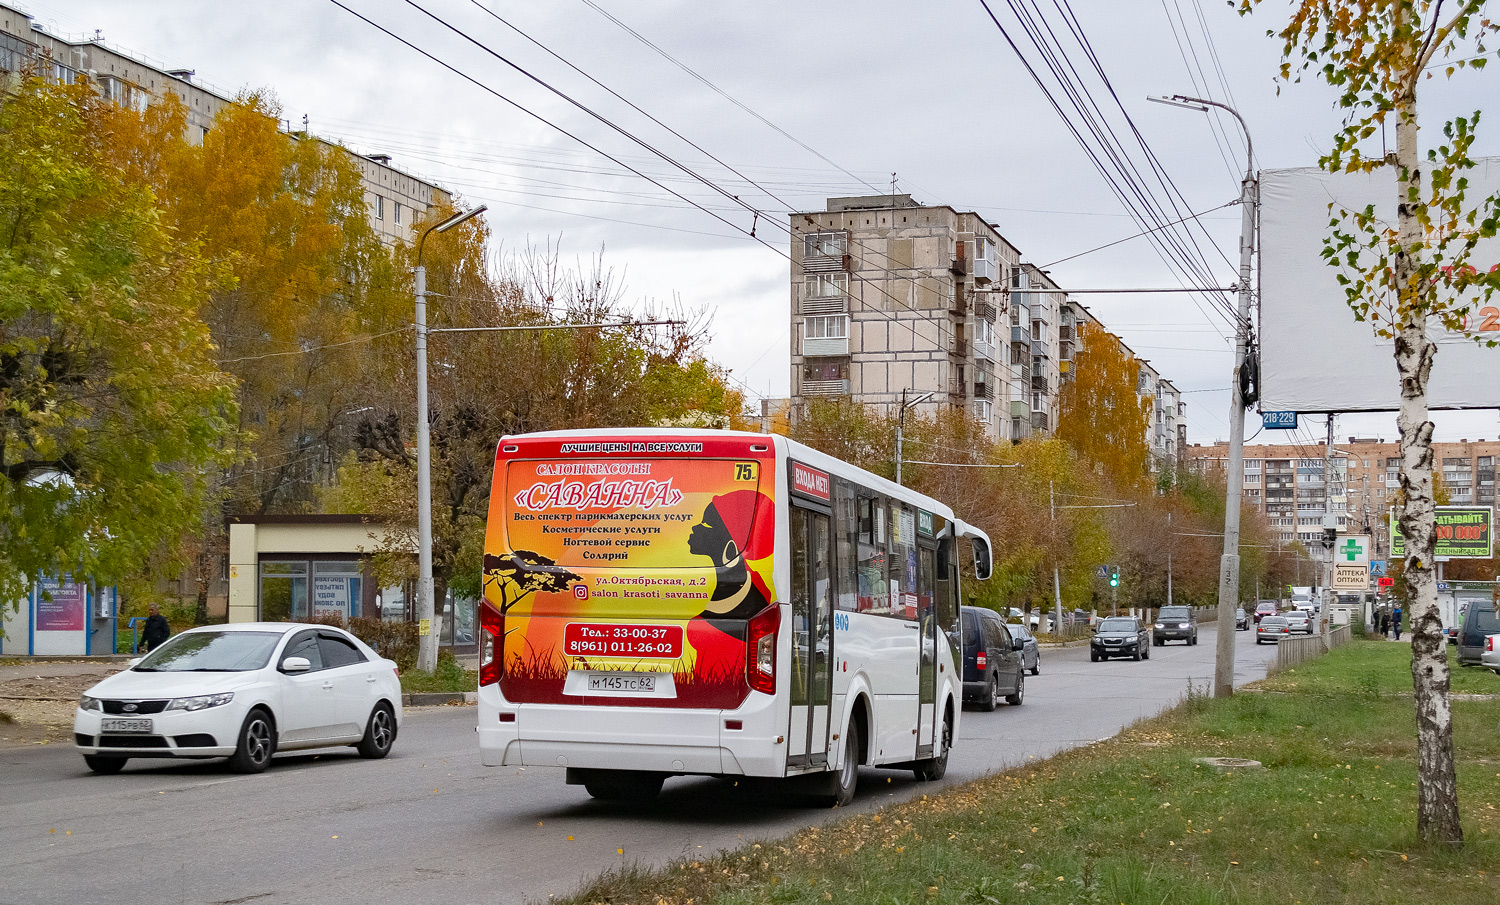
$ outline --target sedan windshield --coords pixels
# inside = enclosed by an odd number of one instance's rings
[[[1131,619],[1115,618],[1109,618],[1101,621],[1099,631],[1102,632],[1132,632],[1137,630],[1135,622]]]
[[[1159,611],[1158,618],[1163,621],[1171,620],[1176,621],[1187,620],[1189,617],[1189,610],[1185,607],[1164,607]]]
[[[171,639],[161,647],[147,655],[134,669],[141,672],[242,671],[260,669],[266,665],[283,634],[276,632],[224,631],[187,632]]]

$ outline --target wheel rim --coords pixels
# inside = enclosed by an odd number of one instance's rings
[[[271,735],[269,726],[265,720],[260,718],[254,718],[247,728],[245,741],[246,753],[249,760],[253,763],[259,765],[269,760],[271,749]]]
[[[998,688],[998,682],[992,677],[989,685],[990,693],[990,700],[992,704],[997,705],[1001,697]]]
[[[846,790],[853,788],[858,766],[858,742],[851,736],[850,742],[846,747],[844,762],[842,766],[840,780],[841,788]]]
[[[1020,704],[1024,699],[1024,675],[1020,675],[1018,679],[1016,695],[1017,704]]]
[[[372,739],[375,745],[382,750],[387,748],[391,743],[393,734],[392,729],[392,719],[390,713],[382,708],[377,710],[372,719]]]

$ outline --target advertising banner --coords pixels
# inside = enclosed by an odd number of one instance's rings
[[[1338,278],[1349,275],[1322,257],[1330,220],[1339,210],[1360,211],[1372,205],[1380,222],[1394,223],[1398,194],[1394,168],[1382,168],[1371,173],[1330,173],[1312,167],[1261,172],[1260,347],[1260,407],[1263,412],[1340,412],[1397,410],[1400,403],[1400,387],[1390,339],[1377,337],[1374,323],[1357,321]],[[1500,373],[1500,348],[1483,341],[1500,339],[1500,303],[1471,299],[1467,331],[1480,339],[1445,329],[1434,318],[1427,331],[1438,347],[1428,386],[1428,405],[1434,409],[1500,408],[1500,382],[1480,375]],[[1500,158],[1480,158],[1467,174],[1469,198],[1482,198],[1500,190]],[[1487,270],[1500,256],[1500,238],[1483,238],[1471,256],[1475,266]],[[1330,366],[1329,350],[1337,350],[1337,366]]]
[[[1361,591],[1368,590],[1370,573],[1369,564],[1369,538],[1361,535],[1340,535],[1333,548],[1334,566],[1333,586],[1334,591]]]
[[[37,583],[35,619],[34,626],[35,631],[81,631],[85,629],[88,609],[88,590],[86,585],[59,581],[55,579],[45,579]]]
[[[504,619],[502,689],[509,700],[585,704],[592,696],[608,696],[614,704],[695,707],[735,706],[749,691],[744,679],[746,621],[774,601],[772,556],[775,532],[773,453],[737,446],[737,456],[723,458],[628,455],[647,443],[561,443],[561,455],[498,462],[484,557],[485,600]],[[803,467],[794,478],[801,493],[826,500],[828,475]]]
[[[1435,555],[1439,557],[1488,559],[1493,554],[1493,507],[1438,506],[1435,513],[1436,546]],[[1393,509],[1390,515],[1390,527],[1392,542],[1392,559],[1405,556],[1404,536],[1400,532]]]

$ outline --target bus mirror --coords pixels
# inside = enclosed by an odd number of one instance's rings
[[[974,561],[974,571],[976,580],[986,580],[990,577],[992,568],[991,553],[990,547],[987,539],[975,536],[970,538]]]

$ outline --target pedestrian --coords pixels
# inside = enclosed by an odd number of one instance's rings
[[[1384,637],[1388,637],[1389,633],[1389,613],[1387,608],[1382,606],[1379,611],[1378,615],[1379,633]]]
[[[169,625],[165,617],[160,614],[158,604],[152,601],[148,608],[149,614],[145,622],[142,638],[144,651],[154,651],[169,638],[171,633]]]
[[[1398,605],[1394,608],[1392,626],[1395,640],[1400,641],[1402,633],[1402,608]]]

